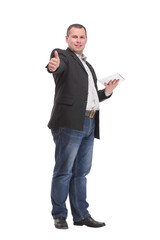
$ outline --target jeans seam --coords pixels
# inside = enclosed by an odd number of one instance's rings
[[[79,204],[78,204],[78,198],[77,197],[76,177],[74,178],[75,201],[77,206],[77,209],[82,219],[84,218],[82,213],[79,207]],[[75,160],[76,162],[75,163],[76,174],[77,174],[77,157],[76,157],[76,160]],[[75,176],[76,176],[76,175]]]

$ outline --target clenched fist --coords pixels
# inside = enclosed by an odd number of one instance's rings
[[[49,71],[53,72],[56,71],[57,67],[58,68],[60,64],[60,59],[57,51],[54,52],[55,57],[53,59],[52,57],[48,65],[48,67]]]

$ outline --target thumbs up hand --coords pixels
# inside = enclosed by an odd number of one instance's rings
[[[48,65],[48,67],[49,71],[53,72],[56,71],[57,67],[58,68],[60,64],[60,59],[57,51],[54,52],[55,57],[50,59],[50,61]]]

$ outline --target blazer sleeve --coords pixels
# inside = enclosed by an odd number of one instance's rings
[[[106,97],[105,90],[106,89],[101,89],[103,90],[99,90],[98,93],[99,101],[101,102],[111,97],[113,93],[111,95],[107,96]]]

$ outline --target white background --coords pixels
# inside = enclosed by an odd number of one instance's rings
[[[47,239],[87,239],[92,237],[111,240],[125,240],[160,239],[160,196],[159,192],[160,174],[159,162],[160,158],[159,148],[160,132],[159,98],[160,86],[159,62],[160,50],[159,24],[160,20],[158,1],[138,0],[112,0],[86,1],[44,0],[13,1],[5,0],[0,7],[1,39],[0,50],[0,105],[1,113],[0,136],[1,140],[0,147],[0,196],[1,239]],[[65,231],[55,229],[51,215],[50,190],[51,180],[54,163],[54,146],[50,132],[47,126],[52,106],[54,93],[54,83],[51,75],[47,73],[45,66],[48,62],[51,50],[57,47],[64,49],[67,47],[65,40],[66,28],[73,23],[80,23],[85,25],[88,31],[88,42],[84,53],[88,56],[88,60],[95,68],[98,78],[104,77],[118,72],[127,79],[118,86],[111,98],[101,104],[101,140],[96,140],[95,144],[92,170],[88,178],[88,200],[90,204],[89,209],[94,219],[106,222],[106,227],[99,229],[73,226],[70,210],[68,218],[69,230]]]

